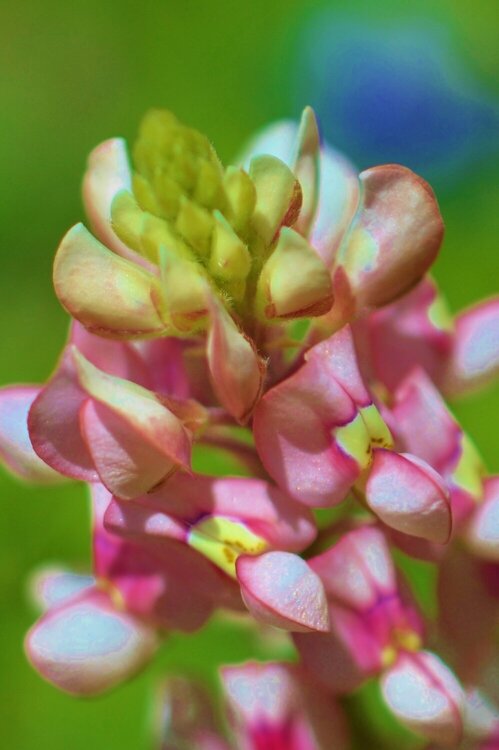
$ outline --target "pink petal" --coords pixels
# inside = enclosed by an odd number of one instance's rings
[[[446,393],[451,396],[457,396],[476,389],[486,384],[495,378],[499,372],[499,298],[495,297],[480,303],[459,315],[456,320],[456,328],[454,345],[443,386]]]
[[[207,355],[210,374],[214,390],[221,404],[241,423],[247,422],[262,391],[265,370],[265,363],[258,355],[253,344],[237,327],[233,320],[218,302],[213,302],[211,306],[211,322],[207,343]]]
[[[489,561],[499,563],[499,476],[487,478],[484,484],[485,493],[484,499],[476,508],[471,516],[464,533],[467,545],[477,556]]]
[[[93,483],[99,479],[92,458],[80,431],[79,411],[87,397],[78,381],[70,349],[64,352],[56,371],[46,386],[35,400],[29,412],[28,423],[30,438],[36,453],[50,466],[65,476]]]
[[[366,388],[358,367],[358,361],[351,329],[348,325],[324,341],[311,348],[305,355],[305,360],[316,362],[325,375],[336,380],[358,406],[368,406],[373,402]]]
[[[433,192],[427,183],[408,169],[397,165],[384,165],[365,170],[360,176],[362,195],[361,203],[349,234],[342,247],[336,262],[346,273],[356,300],[357,311],[367,307],[378,307],[389,303],[413,287],[429,268],[435,259],[443,239],[443,224]]]
[[[161,286],[157,277],[141,267],[111,252],[88,232],[82,224],[78,224],[65,235],[58,249],[54,263],[54,284],[56,293],[63,307],[87,328],[97,334],[114,338],[129,339],[160,335],[166,332],[165,313],[163,307]]]
[[[329,602],[331,630],[327,635],[295,635],[294,641],[306,666],[335,693],[349,692],[359,686],[367,677],[378,673],[383,665],[385,647],[390,647],[396,632],[412,633],[417,636],[422,634],[422,622],[412,603],[407,601],[399,589],[393,564],[385,538],[379,529],[369,526],[363,526],[343,535],[340,540],[325,552],[309,560],[310,567],[321,577]]]
[[[462,723],[462,712],[464,708],[464,693],[454,676],[438,657],[429,652],[420,652],[416,654],[401,654],[394,666],[385,673],[381,680],[381,685],[384,699],[397,718],[412,730],[430,740],[447,747],[455,747],[461,740],[463,728]]]
[[[158,645],[156,633],[150,628],[124,613],[115,610],[107,594],[94,589],[50,611],[41,618],[29,632],[26,641],[26,651],[31,662],[44,678],[61,689],[76,695],[94,695],[108,690],[134,674],[148,662]]]
[[[123,190],[131,191],[132,187],[131,171],[125,141],[119,137],[105,141],[98,146],[89,155],[87,168],[83,182],[83,198],[85,209],[90,221],[94,233],[101,242],[120,256],[151,269],[151,264],[123,243],[114,232],[111,225],[111,207],[114,197]]]
[[[60,476],[35,453],[28,432],[28,413],[34,400],[39,394],[41,389],[34,386],[13,386],[0,389],[0,458],[10,470],[23,479],[34,482],[47,483],[54,483],[60,480]]]
[[[187,399],[192,396],[196,398],[187,367],[184,356],[188,351],[188,343],[175,338],[161,338],[152,340],[136,341],[130,344],[135,350],[146,367],[150,383],[143,383],[133,377],[122,375],[121,376],[150,388],[155,392],[181,399]],[[86,355],[85,351],[78,346],[80,350],[91,361],[93,360]],[[204,368],[197,367],[202,371],[200,375],[205,375]],[[108,371],[106,367],[99,368]],[[92,362],[98,366],[98,363]]]
[[[426,373],[421,368],[412,372],[397,389],[395,396],[395,403],[392,409],[394,430],[405,450],[409,451],[425,461],[442,474],[446,474],[454,468],[459,457],[462,431],[448,410],[442,397]]]
[[[378,673],[382,662],[382,647],[378,639],[362,616],[341,606],[329,605],[331,628],[330,633],[293,633],[293,641],[300,655],[301,662],[310,674],[335,695],[347,694],[358,688],[367,678]]]
[[[141,505],[134,504],[125,518],[125,508],[115,510],[112,515],[113,528],[147,529],[148,533],[174,535],[180,534],[181,525],[189,525],[207,516],[219,516],[242,522],[255,534],[264,538],[272,547],[295,551],[301,551],[313,541],[317,532],[313,515],[309,510],[267,482],[251,478],[221,478],[198,475],[188,476],[178,473],[162,486],[141,499]],[[111,510],[106,517],[106,525],[111,521]]]
[[[323,365],[323,359],[310,354],[308,361],[296,372],[268,391],[260,401],[255,411],[253,425],[256,446],[264,466],[281,488],[307,505],[316,506],[334,505],[342,501],[359,474],[358,464],[340,446],[334,436],[335,428],[350,423],[357,415],[357,410],[352,400],[338,382]]]
[[[452,346],[453,337],[452,328],[452,320],[433,280],[427,276],[412,290],[393,303],[381,309],[373,311],[356,322],[354,328],[356,344],[360,354],[359,358],[371,379],[380,381],[391,391],[395,390],[402,380],[416,367],[423,368],[434,382],[440,382],[445,370]]]
[[[362,611],[373,608],[377,601],[393,596],[396,592],[396,582],[394,566],[384,534],[380,530],[370,526],[363,526],[343,535],[338,542],[321,554],[309,560],[310,567],[321,577],[327,594],[343,604],[358,611]]]
[[[133,430],[133,426],[104,405],[88,400],[81,409],[80,422],[82,433],[88,446],[101,481],[113,493],[124,499],[131,499],[139,496],[165,479],[177,468],[178,464],[162,451],[155,449],[151,442]]]
[[[113,376],[120,377],[138,384],[144,387],[153,389],[152,382],[153,375],[150,371],[150,363],[134,346],[131,342],[106,339],[91,333],[77,321],[73,320],[71,324],[69,342],[75,346],[94,366]]]
[[[329,627],[327,604],[323,587],[319,578],[299,556],[287,552],[271,551],[255,557],[244,555],[238,558],[236,568],[243,598],[252,615],[258,620],[284,629],[304,632],[315,631],[327,631]]]
[[[181,520],[177,519],[166,513],[136,502],[131,501],[121,502],[117,499],[113,499],[109,505],[105,514],[105,525],[107,530],[124,537],[143,541],[162,538],[173,539],[180,541],[186,541],[187,533],[187,525]]]
[[[179,466],[188,467],[190,459],[190,438],[180,420],[151,392],[137,385],[98,370],[74,348],[72,354],[81,386],[92,399],[82,406],[80,412],[81,428],[102,481],[112,492],[125,499],[136,497],[153,487]]]
[[[374,459],[365,490],[367,503],[371,509],[383,522],[399,531],[443,544],[448,541],[452,527],[452,517],[448,493],[442,479],[428,464],[409,454],[401,454],[377,448],[374,452]]]

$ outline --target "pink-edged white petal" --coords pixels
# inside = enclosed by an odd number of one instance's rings
[[[125,141],[120,138],[114,138],[101,143],[90,153],[82,187],[84,207],[95,235],[101,242],[120,256],[151,269],[151,264],[123,243],[113,231],[111,223],[111,207],[114,197],[123,190],[132,191],[132,175]]]
[[[302,192],[302,204],[298,218],[294,228],[303,236],[307,236],[316,212],[319,197],[320,161],[320,135],[314,111],[308,106],[303,111],[297,135],[296,152],[292,168],[300,184]]]
[[[92,332],[112,338],[129,339],[164,335],[167,329],[166,314],[164,310],[163,295],[159,279],[147,270],[132,262],[115,254],[93,237],[81,223],[69,230],[61,242],[54,261],[54,287],[60,302],[66,310]]]
[[[236,565],[237,575],[243,598],[252,615],[259,621],[287,630],[306,632],[326,632],[329,628],[329,621],[326,598],[323,586],[319,578],[300,557],[291,553],[278,551],[271,551],[255,557],[244,555],[238,558]]]
[[[220,402],[240,423],[244,423],[250,416],[261,394],[266,367],[264,362],[258,355],[253,344],[239,329],[231,317],[219,303],[213,300],[211,306],[211,316],[207,344],[207,353],[208,365],[213,388]]]
[[[428,739],[445,747],[456,747],[462,738],[463,726],[464,692],[452,673],[438,657],[429,652],[419,652],[415,654],[401,654],[394,665],[381,677],[381,686],[384,700],[398,719],[412,730]]]
[[[471,515],[464,531],[464,537],[469,548],[479,557],[499,564],[499,477],[495,476],[484,480],[484,498]]]
[[[0,389],[0,458],[13,473],[25,480],[41,483],[55,483],[61,480],[61,476],[42,460],[33,449],[28,430],[28,414],[32,404],[42,390],[38,386],[11,386]]]
[[[158,638],[154,630],[125,613],[116,610],[107,594],[94,589],[46,613],[30,630],[26,639],[26,650],[31,663],[44,678],[59,688],[72,694],[82,696],[100,694],[132,676],[148,662],[158,646]]]
[[[400,454],[385,449],[376,449],[365,490],[366,501],[370,508],[383,522],[399,531],[443,544],[448,541],[452,528],[452,517],[448,492],[441,477],[425,462],[409,454]]]
[[[495,297],[489,300],[484,301],[459,314],[456,319],[456,326],[453,349],[449,360],[446,374],[443,380],[442,387],[448,396],[458,396],[464,393],[475,390],[496,378],[499,373],[499,297]]]
[[[361,202],[348,234],[343,243],[336,258],[336,267],[346,274],[351,292],[356,301],[356,309],[379,307],[392,301],[413,287],[426,272],[435,259],[443,238],[443,223],[433,192],[427,183],[407,168],[397,165],[384,165],[371,168],[360,174],[361,190]]]
[[[357,209],[359,198],[359,183],[357,173],[352,164],[339,152],[331,148],[328,144],[324,144],[320,154],[319,177],[318,204],[314,219],[309,234],[310,243],[328,267],[332,266],[341,243]]]
[[[34,603],[43,611],[59,605],[95,585],[95,578],[90,575],[78,574],[60,567],[52,566],[47,566],[36,571],[30,576],[29,585],[29,592]]]
[[[251,160],[256,156],[265,154],[274,156],[282,161],[289,166],[292,166],[295,154],[296,139],[298,132],[298,124],[290,120],[284,120],[272,124],[264,128],[249,141],[235,162],[241,164],[248,171]]]

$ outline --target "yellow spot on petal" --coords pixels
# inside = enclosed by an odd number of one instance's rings
[[[387,426],[375,404],[370,404],[369,406],[359,409],[374,447],[393,448],[393,438]]]
[[[189,535],[188,544],[205,556],[234,579],[236,576],[235,562],[240,554],[259,555],[269,547],[267,541],[253,533],[250,529],[241,522],[218,516],[212,516],[202,520],[193,527]]]
[[[352,421],[345,425],[338,427],[333,430],[333,436],[341,448],[345,452],[354,459],[362,470],[366,469],[371,462],[372,456],[372,452],[371,439],[364,420],[360,411]]]
[[[397,650],[391,645],[386,647],[382,650],[381,657],[381,664],[384,669],[391,667],[395,662],[397,658]]]

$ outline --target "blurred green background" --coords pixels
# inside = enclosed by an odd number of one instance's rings
[[[100,141],[117,134],[133,139],[140,116],[151,105],[170,107],[182,120],[208,133],[223,160],[229,159],[253,131],[274,118],[300,115],[295,86],[303,32],[311,4],[297,0],[164,0],[136,2],[4,0],[0,5],[0,160],[1,168],[0,383],[43,381],[50,373],[64,339],[68,322],[51,289],[51,262],[59,240],[68,227],[82,218],[80,183],[87,153]],[[0,474],[0,591],[1,611],[0,684],[1,744],[13,750],[112,748],[135,750],[148,747],[147,719],[153,684],[163,670],[185,664],[195,674],[209,675],[218,661],[237,661],[252,653],[252,637],[242,628],[212,624],[207,631],[188,640],[175,636],[162,650],[160,658],[138,680],[97,701],[76,701],[56,692],[31,671],[22,653],[22,638],[35,616],[26,599],[25,580],[30,570],[44,561],[61,561],[78,567],[87,561],[89,544],[84,487],[71,484],[55,489],[30,488]],[[438,195],[448,232],[435,272],[454,310],[498,290],[499,186],[497,153],[469,166]],[[347,11],[359,22],[377,24],[436,22],[450,33],[458,55],[491,97],[499,97],[499,13],[497,0],[419,0],[418,4],[384,0],[373,3],[350,0]],[[491,471],[499,471],[497,429],[498,387],[458,405],[457,412],[483,452]],[[316,2],[314,7],[337,8],[345,14],[345,2]],[[300,91],[306,91],[307,81],[301,80]]]

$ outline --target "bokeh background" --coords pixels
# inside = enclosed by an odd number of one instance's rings
[[[316,106],[326,136],[361,166],[397,160],[419,171],[435,186],[447,227],[445,244],[435,272],[454,311],[498,290],[499,272],[499,10],[496,0],[418,0],[418,4],[389,0],[309,3],[298,0],[148,0],[142,2],[90,0],[4,0],[0,5],[0,383],[43,381],[49,375],[65,337],[68,322],[51,289],[51,261],[61,235],[82,216],[79,189],[87,153],[101,140],[117,134],[133,139],[140,116],[149,106],[164,106],[209,135],[223,160],[229,160],[253,131],[275,118],[297,117],[305,104]],[[89,560],[88,520],[84,488],[70,483],[55,489],[31,488],[0,473],[0,733],[2,746],[12,750],[114,748],[137,750],[149,747],[148,719],[154,686],[164,672],[183,667],[213,683],[214,665],[222,661],[236,661],[255,653],[269,657],[271,646],[258,644],[244,626],[214,622],[202,633],[187,639],[174,635],[153,666],[132,683],[99,700],[76,701],[56,692],[31,671],[22,652],[22,637],[36,615],[27,600],[25,582],[30,570],[45,561],[61,561],[80,568]],[[499,388],[461,402],[455,409],[481,449],[491,471],[499,471],[498,430]],[[425,599],[425,569],[417,566],[412,574],[420,596]]]

